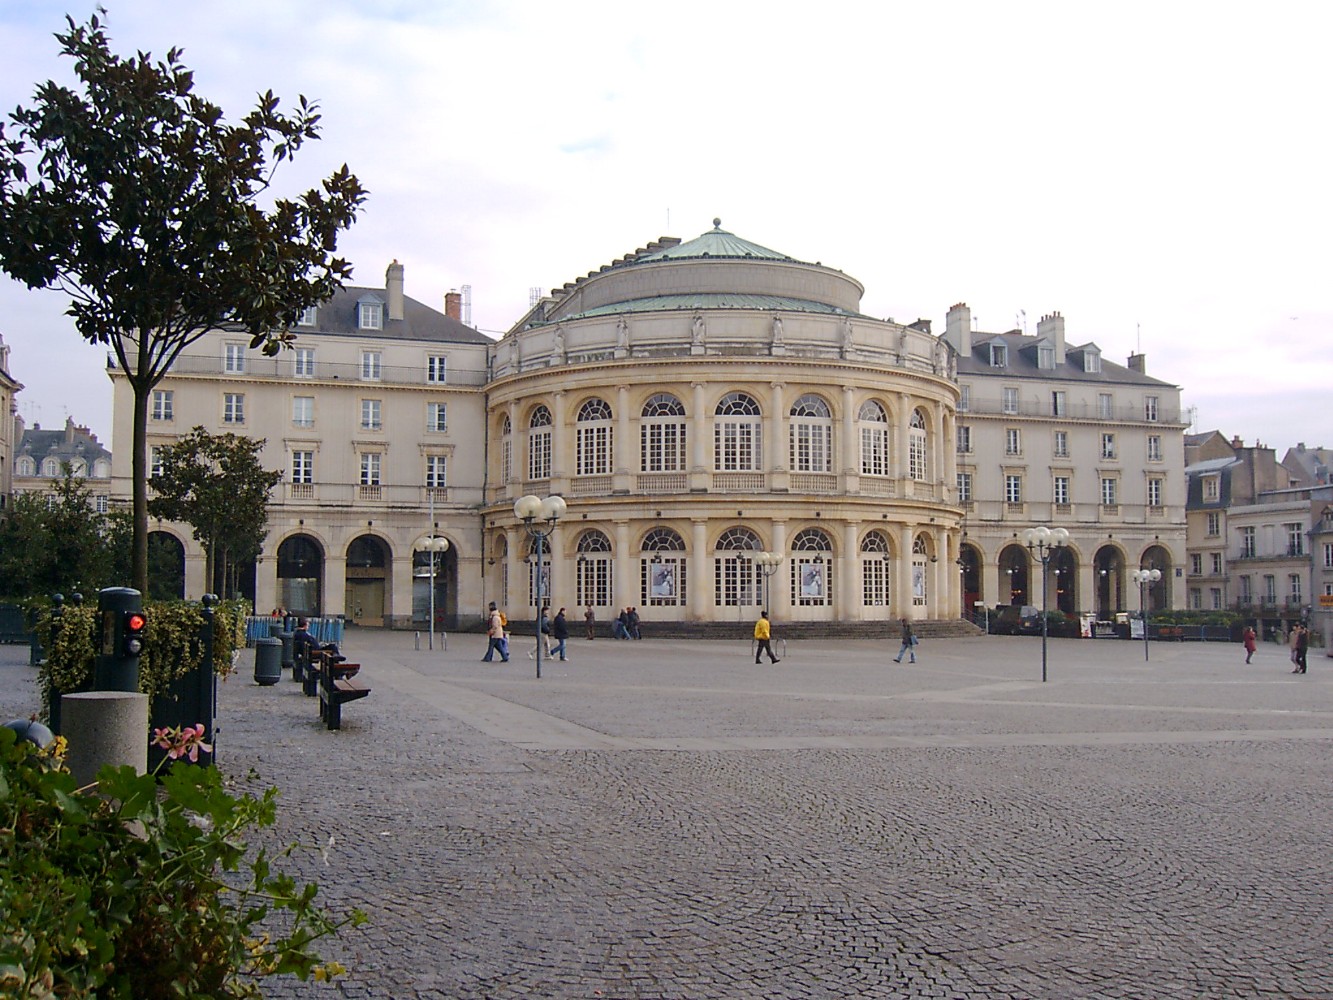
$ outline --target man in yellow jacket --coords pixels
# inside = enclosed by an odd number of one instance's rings
[[[761,655],[766,651],[772,663],[776,664],[781,661],[774,655],[770,642],[770,624],[767,611],[762,611],[760,617],[757,621],[754,630],[754,638],[757,642],[755,664],[761,663]]]

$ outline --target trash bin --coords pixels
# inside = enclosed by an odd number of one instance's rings
[[[283,669],[292,669],[294,664],[294,631],[284,630],[277,633],[277,638],[282,642],[282,654],[281,661]]]
[[[254,678],[257,683],[264,686],[275,685],[282,677],[282,667],[283,643],[281,639],[271,637],[257,640],[255,646],[255,663]]]

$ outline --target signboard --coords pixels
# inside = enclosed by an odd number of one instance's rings
[[[1319,607],[1333,607],[1333,594],[1321,594],[1319,597]]]

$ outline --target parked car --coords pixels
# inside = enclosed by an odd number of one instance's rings
[[[989,617],[989,633],[1000,635],[1040,635],[1042,630],[1041,625],[1041,611],[1033,606],[1008,605],[996,607]]]

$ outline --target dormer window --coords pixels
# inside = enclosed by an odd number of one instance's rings
[[[1007,346],[1003,344],[990,344],[990,350],[991,354],[990,363],[992,367],[1007,367]]]
[[[367,298],[358,302],[358,329],[367,330],[378,330],[383,328],[383,304],[379,299]]]
[[[1055,349],[1054,345],[1047,343],[1038,344],[1037,351],[1038,369],[1049,370],[1055,369]]]
[[[305,327],[314,327],[317,323],[318,306],[309,306],[302,311],[298,318],[298,325]]]
[[[1084,351],[1084,369],[1085,373],[1100,373],[1102,369],[1100,350],[1090,347]]]

